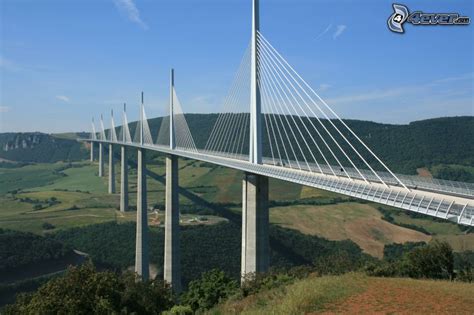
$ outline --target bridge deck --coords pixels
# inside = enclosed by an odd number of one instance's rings
[[[438,180],[432,181],[411,176],[401,175],[401,180],[409,189],[402,187],[386,175],[388,187],[373,176],[367,176],[368,182],[364,181],[354,170],[349,170],[352,179],[332,174],[329,169],[323,169],[323,174],[316,172],[311,172],[306,169],[294,169],[280,165],[275,166],[268,159],[264,159],[264,164],[254,164],[249,162],[241,157],[231,158],[213,152],[201,151],[192,151],[177,149],[171,150],[168,146],[118,142],[101,140],[79,139],[83,141],[122,145],[156,151],[207,162],[223,166],[308,186],[339,193],[356,198],[415,212],[452,221],[462,225],[474,226],[474,189],[469,184]]]

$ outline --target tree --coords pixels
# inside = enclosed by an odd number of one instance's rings
[[[7,306],[4,311],[5,314],[109,314],[117,313],[160,314],[170,308],[173,304],[170,290],[161,282],[157,281],[136,283],[134,274],[129,273],[123,275],[111,272],[97,272],[91,263],[78,267],[70,267],[64,276],[52,280],[41,287],[34,293],[30,295],[22,295],[16,300],[15,304]]]
[[[210,309],[222,299],[224,299],[236,293],[238,288],[238,283],[234,280],[227,276],[226,276],[224,272],[214,268],[213,270],[203,273],[200,279],[194,280],[190,282],[188,291],[183,294],[181,301],[183,305],[189,305],[194,311]]]
[[[453,279],[454,275],[454,255],[451,246],[446,242],[441,242],[436,240],[425,246],[419,247],[414,249],[405,256],[405,260],[402,267],[407,275],[414,278],[448,279]]]

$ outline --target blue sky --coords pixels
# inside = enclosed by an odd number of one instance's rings
[[[140,91],[144,91],[148,117],[162,115],[167,105],[169,68],[174,67],[176,72],[176,88],[185,112],[218,112],[249,40],[251,4],[249,0],[0,0],[0,72],[0,131],[32,131],[55,132],[89,130],[91,117],[103,113],[107,117],[111,108],[119,110],[123,101],[129,105],[129,120],[136,119]],[[403,123],[438,116],[474,115],[473,26],[419,26],[405,25],[406,33],[401,35],[390,32],[385,22],[392,13],[391,1],[343,1],[261,0],[261,31],[303,77],[342,117],[392,123]],[[426,1],[402,1],[411,11],[420,10],[427,12],[455,12],[474,17],[473,1]]]

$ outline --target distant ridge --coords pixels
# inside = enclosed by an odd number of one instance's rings
[[[454,165],[474,168],[474,116],[461,116],[459,117],[446,117],[422,120],[400,125],[386,124],[357,120],[344,120],[396,173],[415,174],[417,169],[424,167],[429,168],[438,165]],[[23,162],[54,162],[62,160],[69,161],[76,161],[88,158],[88,151],[85,146],[74,140],[76,136],[87,136],[87,134],[72,133],[53,135],[36,132],[32,133],[0,133],[0,158],[8,160]],[[204,147],[205,143],[218,116],[217,114],[187,114],[186,119],[191,130],[197,147]],[[162,118],[158,117],[149,120],[152,136],[156,138]],[[450,178],[455,180],[474,181],[474,175],[469,175],[463,168],[461,178]],[[130,122],[130,130],[135,130],[135,122]]]

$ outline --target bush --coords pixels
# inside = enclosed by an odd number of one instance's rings
[[[456,279],[459,281],[468,282],[470,283],[474,281],[474,265],[470,260],[468,255],[472,255],[472,252],[464,252],[458,255],[458,271],[456,275]]]
[[[181,297],[182,304],[190,306],[193,311],[201,311],[209,309],[218,303],[221,299],[225,299],[236,293],[239,286],[236,281],[225,275],[224,272],[214,268],[213,270],[203,273],[200,279],[194,280],[189,283],[189,289]]]
[[[338,252],[330,254],[318,259],[315,263],[315,269],[319,274],[324,275],[329,274],[334,275],[338,275],[358,269],[360,267],[357,261],[346,251],[338,251]]]
[[[170,310],[163,313],[163,315],[192,315],[193,313],[193,311],[191,307],[187,305],[186,306],[182,305],[174,305]]]
[[[34,294],[20,295],[14,304],[5,307],[4,314],[125,314],[131,313],[142,314],[158,314],[169,309],[173,304],[171,292],[161,281],[143,282],[136,282],[135,274],[117,274],[110,272],[97,272],[92,265],[88,263],[80,267],[70,267],[64,276],[56,278],[43,285]]]
[[[402,271],[409,276],[415,278],[446,279],[453,279],[454,275],[454,257],[452,249],[448,243],[435,240],[426,246],[416,248],[406,255],[406,264],[402,265],[407,269]]]

